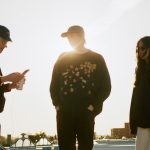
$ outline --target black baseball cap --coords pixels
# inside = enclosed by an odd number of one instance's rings
[[[0,37],[3,38],[3,39],[8,41],[12,41],[10,37],[10,32],[8,28],[4,26],[0,25]]]
[[[62,33],[61,36],[62,37],[68,37],[68,35],[70,35],[72,33],[76,33],[81,35],[84,36],[84,31],[83,27],[76,25],[69,27],[67,31],[67,32]]]

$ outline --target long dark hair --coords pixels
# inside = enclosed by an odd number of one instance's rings
[[[136,51],[137,60],[137,64],[136,73],[135,71],[136,75],[135,86],[139,83],[141,76],[143,73],[148,71],[149,73],[150,71],[150,56],[149,54],[148,59],[147,63],[148,62],[147,64],[146,61],[142,60],[139,56],[139,43],[142,42],[144,48],[149,49],[150,51],[150,36],[146,36],[142,38],[137,42]]]

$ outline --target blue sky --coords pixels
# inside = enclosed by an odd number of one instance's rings
[[[21,72],[29,68],[30,72],[26,76],[26,83],[22,91],[13,91],[10,93],[5,94],[7,99],[5,110],[0,116],[0,121],[2,125],[2,134],[5,135],[7,134],[18,135],[23,132],[28,133],[35,133],[40,131],[44,131],[48,134],[56,134],[56,129],[55,110],[51,102],[49,91],[49,87],[53,66],[57,58],[62,52],[72,50],[67,40],[60,37],[61,33],[67,30],[69,26],[77,24],[84,27],[86,34],[86,47],[91,49],[103,55],[106,61],[110,74],[112,82],[112,89],[110,97],[104,102],[103,112],[98,116],[96,118],[95,131],[99,134],[110,134],[111,128],[118,127],[123,127],[124,122],[128,122],[129,110],[133,85],[134,79],[134,69],[136,64],[135,49],[137,41],[142,37],[150,34],[150,23],[149,18],[150,10],[149,8],[150,4],[149,0],[77,0],[76,1],[70,0],[16,0],[0,0],[0,24],[7,26],[10,29],[13,42],[8,44],[8,48],[4,50],[0,57],[0,62],[4,75],[14,71],[19,71]]]

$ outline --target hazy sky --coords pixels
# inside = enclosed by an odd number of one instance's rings
[[[150,35],[150,22],[149,18],[150,10],[150,0],[0,0],[0,24],[6,26],[10,29],[13,42],[8,44],[8,48],[0,55],[0,66],[3,70],[3,74],[7,74],[14,71],[23,71],[29,67],[30,71],[26,76],[26,82],[23,91],[14,91],[5,94],[7,99],[4,112],[0,116],[0,122],[2,126],[2,135],[11,134],[14,136],[18,135],[23,132],[28,133],[35,133],[41,131],[43,131],[51,135],[56,133],[56,129],[55,110],[52,104],[49,92],[49,88],[53,66],[61,52],[72,50],[67,40],[60,37],[61,33],[67,30],[70,25],[80,25],[84,27],[86,34],[86,47],[91,49],[103,55],[106,61],[110,73],[112,84],[112,90],[109,98],[104,103],[103,111],[100,115],[96,117],[95,131],[99,134],[110,134],[111,128],[118,127],[124,127],[124,122],[128,122],[129,118],[129,110],[134,79],[134,69],[136,64],[135,49],[137,41],[142,37],[146,35]]]

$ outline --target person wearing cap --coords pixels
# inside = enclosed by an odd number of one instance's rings
[[[15,72],[4,76],[3,77],[2,72],[0,68],[0,113],[3,112],[5,103],[5,99],[4,94],[5,92],[9,92],[13,89],[17,87],[17,84],[16,83],[21,80],[24,76],[24,75],[18,72]],[[0,25],[0,53],[4,52],[3,51],[7,46],[7,42],[12,41],[10,37],[10,33],[8,28],[4,26]]]
[[[70,27],[67,32],[62,33],[61,36],[67,38],[70,44],[73,48],[73,51],[67,52],[62,53],[59,57],[54,66],[52,75],[52,79],[50,85],[50,92],[53,104],[55,106],[57,114],[57,130],[58,138],[59,150],[76,150],[76,138],[78,142],[78,150],[92,150],[93,146],[94,124],[95,124],[94,120],[97,115],[102,111],[103,103],[108,97],[110,93],[111,89],[111,82],[108,70],[104,59],[102,55],[95,52],[85,47],[85,36],[84,29],[80,26],[76,25]]]

